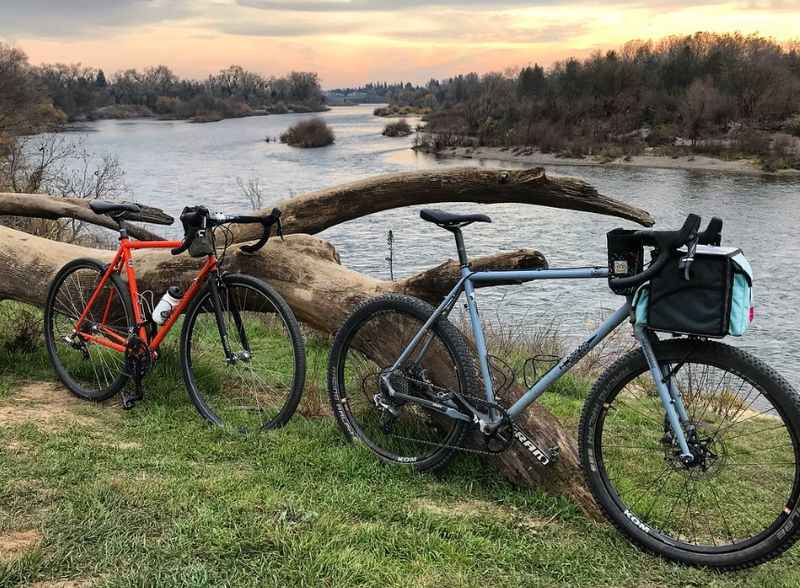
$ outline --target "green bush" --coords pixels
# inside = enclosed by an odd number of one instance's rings
[[[676,129],[673,125],[665,124],[660,124],[653,127],[650,131],[645,140],[648,146],[653,147],[659,147],[673,144],[677,133]]]
[[[280,141],[291,146],[303,148],[314,148],[327,146],[333,144],[335,140],[335,134],[325,121],[318,117],[313,118],[301,121],[292,126],[280,136]]]
[[[42,342],[42,336],[43,320],[41,310],[21,303],[10,301],[2,301],[0,305],[0,345],[5,351],[13,353],[31,353],[37,350]]]

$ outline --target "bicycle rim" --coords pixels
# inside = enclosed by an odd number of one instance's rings
[[[670,357],[658,356],[681,393],[695,434],[687,430],[691,447],[699,456],[693,466],[682,465],[678,457],[680,452],[669,427],[649,372],[643,367],[624,381],[607,397],[597,425],[595,452],[598,467],[612,499],[620,510],[640,530],[674,548],[701,554],[724,554],[743,550],[760,543],[777,531],[797,503],[800,452],[796,431],[779,399],[769,392],[752,370],[740,369],[732,362],[708,353],[696,355],[673,353]]]
[[[105,270],[101,264],[93,262],[79,262],[63,269],[52,286],[46,314],[46,334],[49,354],[54,367],[65,385],[76,395],[89,399],[102,400],[118,392],[126,382],[124,353],[90,341],[80,335],[98,336],[123,344],[127,339],[133,321],[125,292],[116,276],[112,276],[103,286],[91,307],[87,308],[88,303]],[[87,314],[77,334],[74,328],[85,308]]]
[[[220,299],[230,350],[237,360],[229,362],[226,357],[217,324],[210,290],[205,290],[191,313],[185,343],[186,378],[192,399],[202,415],[213,423],[238,432],[247,432],[280,426],[296,407],[303,375],[298,368],[298,355],[303,353],[301,344],[296,342],[289,324],[290,319],[273,299],[256,284],[236,282],[219,287]]]
[[[354,434],[383,459],[397,463],[414,464],[437,458],[443,448],[449,448],[460,440],[463,427],[459,422],[429,410],[414,402],[390,398],[380,383],[380,374],[392,365],[396,359],[424,324],[423,319],[398,310],[384,310],[371,314],[352,329],[343,347],[338,367],[339,378],[338,397]],[[457,350],[435,329],[428,333],[404,366],[389,375],[394,390],[431,401],[443,402],[448,394],[464,392]]]

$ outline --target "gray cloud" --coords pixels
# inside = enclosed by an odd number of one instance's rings
[[[378,11],[399,11],[423,8],[430,8],[453,7],[463,9],[477,9],[494,10],[506,7],[559,4],[559,0],[414,0],[302,0],[298,1],[282,0],[238,0],[238,4],[242,6],[267,10],[276,10],[306,12],[355,12]]]
[[[381,38],[408,41],[449,42],[473,44],[500,42],[511,43],[548,43],[562,41],[583,33],[587,30],[587,23],[563,23],[551,20],[540,21],[534,25],[521,23],[514,15],[503,12],[481,11],[479,23],[476,27],[475,10],[463,9],[459,10],[447,10],[446,15],[436,11],[425,11],[413,20],[399,19],[378,22],[368,13],[352,13],[339,15],[331,13],[282,13],[278,11],[268,12],[262,17],[252,14],[246,19],[239,17],[232,21],[230,14],[220,15],[207,25],[217,30],[229,34],[272,37],[336,35],[355,33]]]
[[[0,35],[8,38],[41,37],[60,38],[97,37],[165,21],[194,23],[208,31],[238,35],[282,38],[339,35],[358,32],[388,39],[472,43],[506,42],[517,43],[542,43],[563,41],[587,31],[591,23],[572,24],[544,21],[535,28],[518,26],[504,8],[574,4],[577,12],[587,0],[239,0],[234,2],[215,0],[0,0]],[[609,11],[631,8],[658,12],[691,6],[727,3],[731,0],[614,0],[608,7]],[[800,0],[734,0],[745,11],[779,11],[792,12],[800,10]],[[375,23],[375,11],[407,11],[415,11],[413,22],[402,19]]]
[[[323,27],[319,22],[294,22],[282,23],[272,22],[268,23],[254,22],[226,22],[222,21],[211,25],[215,30],[229,34],[245,36],[274,37],[314,36],[344,34],[360,31],[362,27],[356,23],[325,23]]]
[[[570,0],[297,0],[237,0],[239,6],[275,11],[316,12],[358,12],[381,11],[406,11],[416,9],[449,7],[470,10],[495,10],[514,7],[557,5],[568,5]],[[735,4],[743,10],[759,11],[760,10],[793,12],[800,9],[800,0],[614,0],[608,3],[609,10],[628,8],[654,9],[681,8],[703,5]],[[588,0],[573,0],[572,4],[586,4]]]
[[[192,13],[192,0],[1,0],[0,5],[0,33],[15,36],[31,36],[64,37],[90,34],[99,28],[120,27],[148,24],[187,17]]]

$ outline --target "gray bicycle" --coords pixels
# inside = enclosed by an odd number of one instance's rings
[[[741,569],[770,560],[789,548],[798,537],[798,496],[800,492],[800,399],[787,381],[751,354],[714,340],[743,334],[752,319],[752,270],[739,249],[720,247],[722,221],[715,218],[700,232],[700,218],[691,214],[680,231],[618,230],[608,233],[609,265],[604,267],[501,271],[471,271],[461,229],[472,222],[492,222],[486,215],[423,210],[420,217],[451,232],[456,239],[461,278],[437,308],[411,296],[385,295],[359,305],[338,332],[330,354],[328,381],[333,412],[346,438],[362,442],[383,461],[429,471],[445,467],[459,450],[501,452],[517,442],[545,467],[555,462],[558,450],[539,443],[519,424],[519,416],[563,375],[625,321],[631,322],[638,348],[623,355],[597,379],[584,405],[579,432],[580,453],[587,484],[607,517],[634,544],[674,561],[726,570]],[[625,301],[578,349],[561,359],[510,405],[494,391],[492,365],[479,317],[475,292],[476,285],[505,285],[552,279],[607,279],[612,290]],[[472,333],[471,342],[447,319],[463,292]]]

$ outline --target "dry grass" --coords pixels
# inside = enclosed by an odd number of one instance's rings
[[[22,555],[38,546],[42,539],[42,535],[38,530],[32,529],[15,531],[0,534],[0,560],[11,560],[16,559]]]
[[[37,383],[20,384],[10,399],[0,404],[0,426],[12,426],[31,422],[48,429],[62,429],[66,424],[75,423],[83,425],[92,425],[96,419],[85,413],[90,406],[73,396],[61,386],[53,383]]]
[[[482,326],[489,353],[494,386],[497,394],[502,397],[504,391],[515,385],[530,387],[566,354],[572,351],[577,344],[570,341],[564,333],[559,318],[543,318],[538,322],[533,318],[515,322],[483,321]],[[623,354],[635,346],[628,330],[623,327],[615,331],[600,343],[572,368],[569,375],[587,384],[587,386],[569,386],[564,389],[576,390],[588,388],[588,383],[596,378]],[[468,317],[462,314],[456,321],[458,327],[474,348],[474,341]],[[595,331],[606,317],[600,316],[587,322],[587,333]]]

